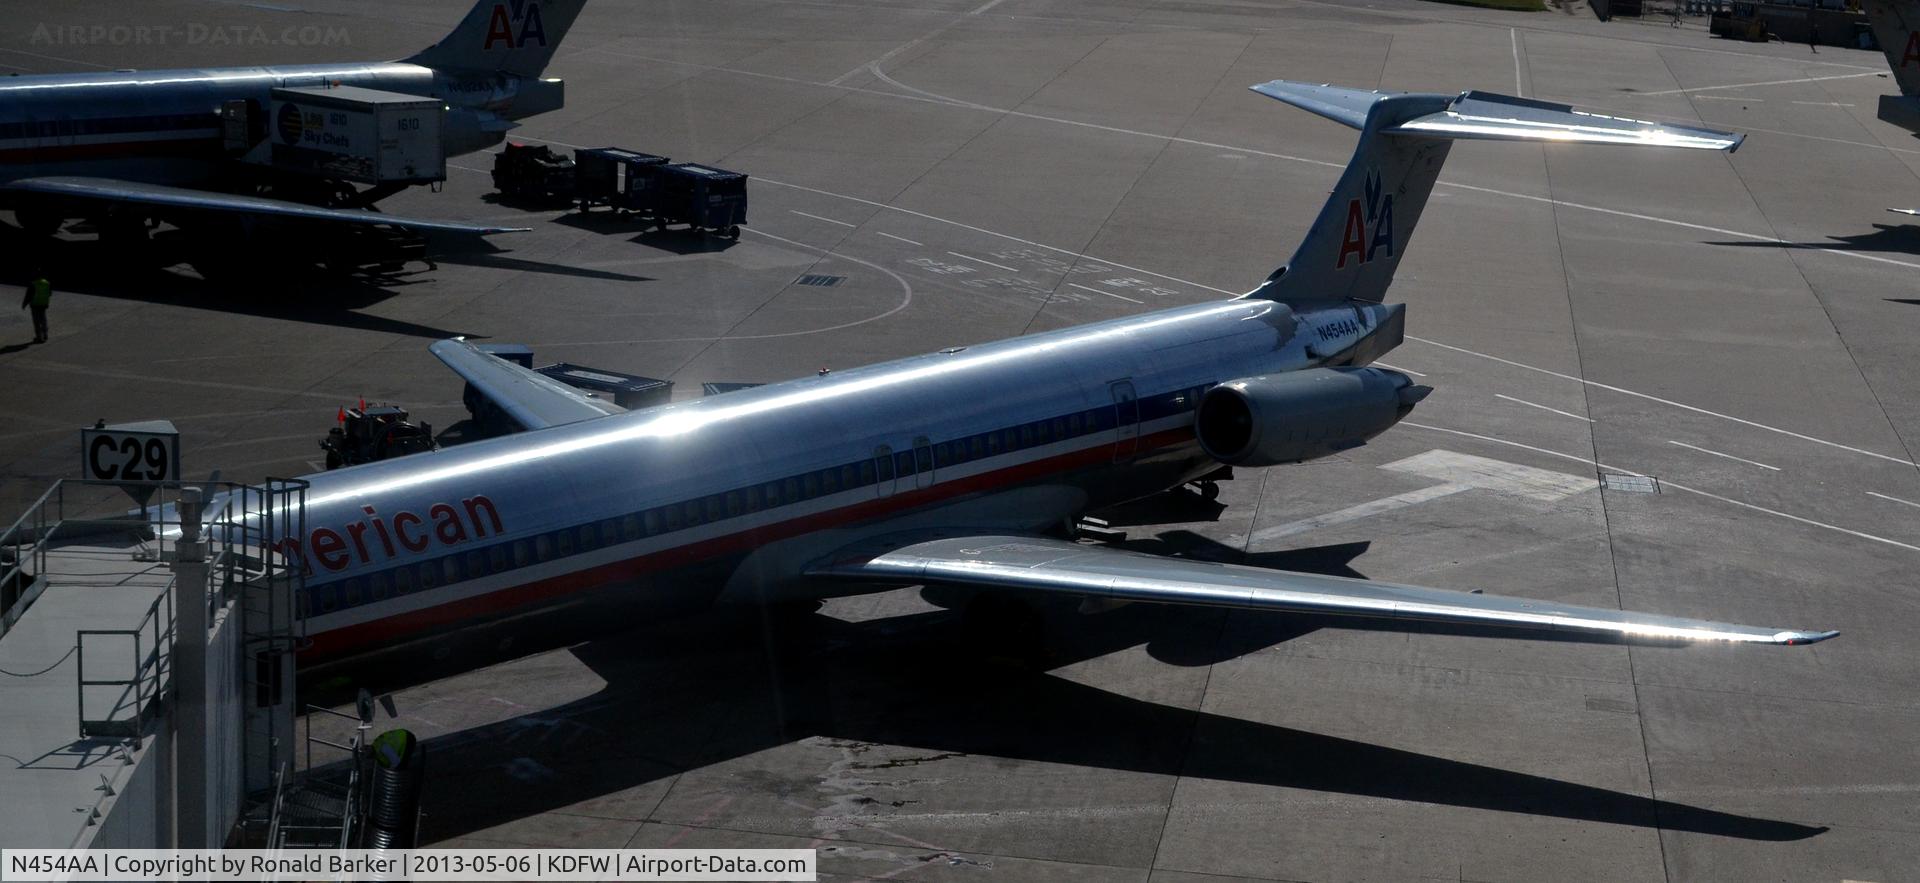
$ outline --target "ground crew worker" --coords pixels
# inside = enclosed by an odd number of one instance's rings
[[[30,308],[35,334],[34,343],[45,343],[48,338],[47,312],[50,302],[52,291],[51,285],[44,272],[36,270],[27,284],[22,304],[23,309]]]

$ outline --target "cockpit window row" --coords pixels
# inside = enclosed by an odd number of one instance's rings
[[[513,539],[335,581],[306,585],[298,610],[303,617],[318,616],[538,564],[873,485],[878,482],[910,478],[917,473],[914,449],[893,452],[889,460],[873,457],[772,480],[537,535]],[[931,444],[933,469],[951,468],[972,461],[1115,429],[1116,408],[1104,406]],[[1148,421],[1192,410],[1205,386],[1139,399],[1140,421]]]

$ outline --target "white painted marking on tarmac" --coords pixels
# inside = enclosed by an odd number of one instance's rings
[[[1068,282],[1069,286],[1119,299],[1137,304],[1141,304],[1145,302],[1108,291],[1079,284]]]
[[[1794,84],[1863,77],[1880,76],[1880,71],[1867,71],[1859,73],[1765,81],[1759,81],[1703,87],[1686,88],[1635,93],[1644,96],[1651,96],[1694,93],[1698,92],[1751,87]]]
[[[796,210],[789,210],[790,213],[817,220],[850,228],[858,228],[855,224]]]
[[[864,71],[871,72],[876,72],[881,65],[902,53],[918,45],[946,28],[945,25],[933,32],[902,44],[873,60],[853,69],[830,81],[825,85],[834,86],[840,86],[847,80]]]
[[[1689,493],[1745,509],[1915,552],[1920,552],[1919,546],[1794,515],[1700,490],[1662,478],[1660,482],[1662,487]],[[1645,477],[1645,473],[1607,464],[1587,458],[1486,435],[1403,420],[1398,425],[1434,431],[1532,451],[1540,454],[1591,465],[1601,469],[1631,475]]]
[[[1440,484],[1392,495],[1330,512],[1254,531],[1244,542],[1263,543],[1332,526],[1365,519],[1476,489],[1488,490],[1546,502],[1557,501],[1597,486],[1595,479],[1440,449],[1382,465],[1381,469],[1436,479]],[[1244,541],[1238,536],[1229,538],[1229,545],[1238,545]]]
[[[1742,96],[1699,95],[1694,97],[1698,100],[1710,100],[1725,101],[1745,103],[1765,103],[1764,99],[1751,98]]]
[[[535,341],[528,345],[559,346],[628,345],[643,343],[731,341],[776,339],[832,332],[865,324],[883,319],[907,309],[913,301],[914,290],[906,278],[878,263],[829,249],[789,239],[762,231],[743,228],[744,232],[823,254],[828,258],[846,260],[866,266],[890,277],[901,286],[903,295],[900,302],[886,311],[860,319],[821,328],[751,335],[728,335],[699,337],[573,341],[569,342]]]
[[[1375,361],[1373,364],[1383,368],[1407,374],[1416,377],[1422,377],[1429,376],[1424,373],[1382,362]]]
[[[1522,65],[1517,29],[1510,28],[1510,39],[1514,64],[1516,91],[1516,96],[1524,98],[1525,94],[1523,82]]]
[[[924,247],[924,244],[910,239],[881,231],[874,231],[880,236],[901,241],[916,246]]]
[[[1796,101],[1791,102],[1798,105],[1822,106],[1841,107],[1855,107],[1854,103],[1845,103],[1829,101]]]
[[[1914,461],[1822,439],[1785,429],[1729,415],[1635,391],[1578,377],[1427,339],[1409,335],[1407,339],[1449,350],[1490,360],[1495,362],[1674,407],[1694,413],[1719,418],[1743,425],[1866,456],[1920,468]]]
[[[835,192],[760,177],[756,179],[764,183],[843,199],[932,221],[1046,250],[1099,262],[1117,268],[1160,278],[1205,290],[1236,296],[1240,293],[1136,267],[1049,245],[917,211]],[[537,141],[541,139],[525,138]]]
[[[1554,502],[1597,487],[1597,480],[1589,476],[1579,476],[1436,448],[1424,453],[1382,465],[1381,469],[1423,476],[1451,484],[1457,484],[1524,497],[1542,502]]]
[[[996,263],[968,255],[952,251],[946,252],[951,255],[1011,272],[1017,273],[1022,271],[1016,268]]]
[[[1867,490],[1866,494],[1873,497],[1915,508],[1920,508],[1920,502],[1915,502]]]
[[[1770,465],[1678,441],[1668,440],[1669,444],[1695,451],[1754,466],[1773,471],[1781,471],[1779,467]]]
[[[1596,421],[1581,415],[1543,405],[1503,394],[1495,394],[1495,397],[1501,399],[1557,414],[1590,423],[1590,424]]]
[[[1471,486],[1463,484],[1441,484],[1393,495],[1332,512],[1255,531],[1247,541],[1253,543],[1262,543],[1339,524],[1360,520],[1470,490]],[[1228,545],[1239,545],[1238,537],[1227,540]]]
[[[981,15],[992,9],[1005,0],[988,0],[990,1],[970,11],[967,15],[974,16]]]

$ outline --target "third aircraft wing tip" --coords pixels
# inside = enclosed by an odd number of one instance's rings
[[[1835,629],[1825,631],[1784,631],[1777,633],[1774,637],[1776,643],[1792,646],[1818,643],[1838,636],[1840,632]]]

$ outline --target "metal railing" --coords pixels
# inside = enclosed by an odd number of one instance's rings
[[[131,737],[137,744],[144,734],[147,719],[154,707],[166,694],[170,669],[168,663],[174,631],[173,591],[170,585],[153,600],[139,625],[131,629],[89,629],[76,631],[76,684],[79,737],[99,736]],[[88,679],[86,671],[87,638],[98,636],[119,636],[132,638],[134,670],[125,678]],[[91,686],[123,686],[105,717],[91,720],[87,713],[87,689]],[[130,722],[118,718],[130,703],[134,717]]]
[[[208,543],[207,623],[218,610],[240,599],[248,653],[263,647],[289,649],[298,639],[293,597],[303,579],[302,563],[281,551],[282,540],[303,535],[306,481],[268,478],[263,484],[99,481],[67,479],[56,482],[0,538],[0,550],[12,550],[16,571],[29,566],[44,578],[48,556],[61,542],[106,534],[130,535],[139,541],[136,560],[174,561],[184,522],[180,510],[180,491],[190,487],[204,494],[199,520],[200,534]],[[76,632],[78,715],[80,736],[135,736],[141,734],[156,700],[164,696],[175,617],[173,596],[177,587],[170,582],[134,629],[89,629]],[[87,639],[117,635],[134,639],[133,668],[122,677],[88,678],[85,665]],[[107,718],[89,718],[86,703],[88,686],[124,686]],[[148,501],[136,512],[112,511],[121,491]],[[248,733],[271,746],[282,736],[269,722],[265,732]],[[130,693],[134,720],[115,719],[127,708]],[[257,692],[266,685],[249,683]]]
[[[305,724],[304,766],[291,786],[283,786],[275,796],[268,837],[269,848],[296,846],[345,849],[353,846],[364,811],[363,779],[367,762],[366,743],[369,725],[356,716],[308,704],[302,717]],[[352,721],[355,727],[345,743],[313,734],[313,720],[319,714]],[[340,752],[343,756],[315,766],[314,751],[316,746]]]

